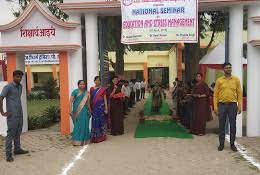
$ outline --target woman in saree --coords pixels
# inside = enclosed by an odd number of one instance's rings
[[[211,111],[209,98],[210,94],[210,90],[208,86],[202,79],[202,75],[201,73],[197,73],[196,78],[196,83],[192,91],[192,95],[194,98],[194,114],[192,123],[191,128],[191,133],[200,136],[205,135],[206,126],[206,122],[212,120],[212,115]]]
[[[92,121],[91,138],[91,142],[96,143],[98,143],[106,140],[107,136],[106,137],[107,127],[107,122],[106,115],[108,112],[108,108],[106,94],[106,88],[102,87],[101,86],[101,80],[99,76],[94,77],[95,87],[91,87],[90,90],[90,105],[89,103],[91,113],[92,115]]]
[[[177,85],[177,110],[176,120],[181,121],[182,121],[183,113],[183,104],[182,102],[185,96],[185,89],[182,81],[179,81]]]
[[[89,121],[90,116],[88,106],[89,94],[86,90],[86,85],[84,81],[79,79],[78,84],[78,88],[73,91],[71,95],[70,102],[70,112],[73,121],[74,127],[72,134],[72,144],[75,146],[80,146],[88,144],[90,140]]]
[[[124,95],[121,91],[121,87],[119,83],[118,82],[118,77],[116,76],[114,76],[112,80],[112,84],[108,90],[109,94],[110,102],[110,109],[111,127],[111,134],[115,136],[124,134],[124,120],[123,101]]]
[[[163,95],[161,89],[157,83],[153,88],[152,91],[152,113],[157,114],[159,113],[159,110],[161,106],[162,102]]]

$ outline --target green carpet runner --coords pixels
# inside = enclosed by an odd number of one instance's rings
[[[158,114],[155,114],[151,112],[152,110],[152,96],[150,95],[147,99],[144,106],[144,116],[147,116],[158,115]],[[162,104],[159,110],[159,114],[160,115],[169,115],[170,113],[170,111],[168,103],[163,99],[162,102]]]
[[[149,116],[152,120],[147,120],[146,119],[144,123],[139,123],[136,129],[135,134],[135,138],[159,137],[171,137],[189,139],[193,138],[193,136],[187,132],[187,130],[180,125],[175,121],[167,119],[166,115],[170,117],[167,118],[171,118],[171,116],[169,116],[170,112],[168,103],[164,100],[163,101],[159,111],[159,114],[154,114],[151,112],[152,106],[152,99],[151,94],[146,101],[144,107],[144,114],[145,118],[149,118]],[[162,121],[154,120],[153,120],[153,116],[160,117],[158,118],[162,117]]]
[[[139,138],[156,137],[169,137],[182,138],[189,139],[194,137],[185,130],[187,129],[185,129],[176,122],[172,120],[169,121],[146,121],[143,123],[139,123],[136,129],[135,134],[135,138]]]

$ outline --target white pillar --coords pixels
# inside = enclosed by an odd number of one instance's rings
[[[94,77],[98,75],[99,75],[99,68],[98,41],[98,26],[97,15],[93,13],[87,13],[89,14],[85,14],[86,33],[86,43],[87,61],[87,79],[88,89],[92,86],[94,86]]]
[[[78,80],[82,80],[83,78],[83,74],[82,55],[82,50],[80,47],[77,51],[68,53],[68,62],[69,82],[69,96],[72,92],[72,91],[78,87],[77,84]],[[70,37],[70,41],[77,45],[82,45],[81,40],[81,26],[80,24],[77,28],[72,31]],[[71,22],[75,22],[81,24],[81,18],[80,14],[71,13],[73,14],[69,14],[70,23]],[[72,132],[73,128],[73,122],[74,121],[70,120],[70,129]]]
[[[27,92],[26,86],[25,69],[25,67],[24,54],[17,54],[16,57],[16,69],[20,70],[24,72],[24,75],[21,82],[22,86],[23,86],[21,98],[23,113],[23,132],[29,131],[28,130],[28,121],[27,104],[27,99],[26,90]]]
[[[77,51],[68,53],[69,61],[68,59],[69,68],[68,66],[69,76],[69,87],[70,93],[75,89],[77,88],[77,84],[78,80],[82,80],[83,78],[83,74],[82,55],[82,51],[80,47]],[[73,30],[70,36],[70,41],[77,45],[82,45],[81,42],[81,25],[80,25],[75,29]],[[81,23],[81,19],[80,14],[69,14],[70,23],[71,22],[75,22],[80,24]]]
[[[247,136],[252,137],[256,136],[260,136],[260,116],[259,118],[260,110],[260,105],[259,107],[260,101],[260,77],[259,79],[260,71],[260,49],[252,46],[249,42],[248,45],[248,51],[247,78]],[[248,13],[248,41],[255,40],[260,38],[260,24],[258,23],[253,22],[250,18],[251,17],[260,16],[260,5],[255,4],[251,6],[249,6]]]
[[[235,5],[231,7],[230,8],[229,12],[230,14],[229,18],[230,16],[229,22],[230,20],[229,45],[229,56],[230,62],[232,65],[232,73],[240,79],[241,85],[242,87],[243,79],[243,65],[242,61],[243,55],[243,6],[241,5]],[[241,137],[242,135],[242,114],[241,114],[237,116],[237,137]]]

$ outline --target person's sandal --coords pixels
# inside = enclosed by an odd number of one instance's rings
[[[219,151],[223,151],[224,147],[224,145],[219,145],[218,150]]]
[[[26,154],[30,152],[22,149],[19,150],[15,151],[14,150],[14,155],[17,155]]]
[[[6,161],[9,162],[13,162],[14,160],[12,156],[10,156],[6,158]]]
[[[235,144],[231,145],[231,149],[233,152],[237,152],[237,149],[235,145],[233,145]]]

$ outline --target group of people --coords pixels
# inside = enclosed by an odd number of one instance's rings
[[[78,80],[78,88],[73,91],[71,95],[70,102],[70,109],[71,113],[70,114],[73,121],[74,127],[72,135],[72,141],[73,145],[84,145],[90,143],[90,137],[92,142],[100,142],[106,140],[106,132],[107,128],[105,116],[108,112],[108,109],[106,93],[106,89],[100,86],[100,79],[97,75],[94,80],[95,84],[95,87],[91,87],[89,93],[86,89],[86,83],[82,80]],[[90,123],[91,121],[91,131],[90,128]],[[90,121],[90,117],[92,120]]]
[[[72,144],[76,146],[83,145],[90,143],[98,143],[106,140],[109,132],[115,136],[124,134],[124,116],[134,104],[142,98],[144,98],[145,89],[145,85],[144,81],[137,81],[131,80],[131,82],[124,80],[119,80],[118,76],[113,76],[112,83],[105,87],[101,87],[101,78],[97,75],[94,79],[95,86],[91,87],[89,91],[87,90],[86,82],[82,80],[78,80],[78,88],[71,93],[69,110],[70,108],[70,113],[74,126],[72,134]],[[5,147],[6,153],[6,161],[10,162],[14,161],[13,154],[26,154],[29,152],[21,148],[20,140],[20,136],[22,132],[23,120],[23,113],[21,100],[22,88],[21,81],[24,74],[19,70],[15,70],[13,73],[13,81],[4,87],[0,95],[0,111],[2,116],[7,117],[7,127],[8,127]],[[7,112],[4,112],[3,107],[3,101],[6,97],[6,108]],[[14,142],[14,152],[12,148]]]
[[[234,152],[238,151],[235,145],[236,131],[236,120],[237,114],[240,114],[242,109],[242,90],[240,81],[237,77],[232,75],[232,65],[229,63],[224,63],[223,66],[224,76],[217,79],[216,83],[212,84],[211,89],[203,80],[202,73],[197,73],[195,79],[184,86],[183,82],[177,79],[174,83],[175,89],[174,87],[173,96],[174,102],[176,102],[178,119],[179,119],[183,126],[190,130],[190,133],[201,136],[205,135],[206,125],[207,121],[211,121],[213,119],[211,109],[213,109],[215,114],[219,119],[219,143],[218,150],[221,151],[224,149],[225,135],[225,128],[227,120],[227,117],[230,125],[230,147]],[[213,103],[210,102],[210,96],[213,96]]]
[[[129,81],[119,80],[117,76],[113,76],[112,83],[107,87],[102,87],[100,77],[96,76],[94,80],[95,86],[90,88],[87,92],[86,83],[82,80],[78,80],[78,88],[72,92],[70,100],[70,114],[74,124],[74,128],[72,134],[72,141],[73,145],[84,145],[91,142],[96,143],[101,142],[107,139],[107,133],[110,131],[113,136],[124,134],[124,114],[134,105],[136,101],[140,101],[140,97],[144,99],[145,85],[144,81]],[[176,80],[173,96],[177,103],[177,112],[180,122],[194,134],[199,135],[205,135],[206,122],[212,120],[212,116],[209,97],[211,93],[210,89],[204,81],[201,73],[197,73],[195,80],[184,86],[183,82]],[[235,145],[236,129],[236,120],[237,114],[240,114],[242,109],[242,90],[240,80],[236,77],[232,75],[232,65],[228,63],[223,64],[224,76],[217,79],[214,89],[213,95],[214,99],[213,108],[215,113],[219,118],[219,145],[218,150],[221,151],[224,149],[225,136],[225,124],[228,117],[230,125],[230,146],[233,151],[238,151]],[[21,81],[24,73],[18,69],[13,72],[13,81],[4,87],[0,95],[0,109],[1,115],[7,117],[7,134],[5,146],[6,152],[6,161],[11,162],[14,160],[12,154],[12,146],[14,142],[14,154],[27,154],[28,151],[21,149],[20,136],[22,132],[23,120],[23,116],[21,99],[22,89]],[[153,111],[157,113],[163,97],[162,91],[158,85],[153,90]],[[6,97],[6,105],[7,113],[3,109],[3,101]]]
[[[209,97],[210,97],[210,90],[208,86],[204,81],[203,83],[203,78],[201,73],[197,73],[196,76],[195,80],[189,82],[185,87],[181,81],[177,82],[176,87],[176,96],[173,98],[177,98],[177,114],[179,117],[179,119],[183,126],[190,130],[190,133],[201,136],[205,135],[206,123],[208,121],[212,120],[212,116]]]
[[[145,87],[143,81],[137,81],[131,80],[130,83],[126,80],[120,80],[116,75],[112,79],[112,83],[105,87],[101,87],[101,80],[99,76],[96,76],[94,80],[95,86],[90,88],[89,93],[86,88],[86,83],[82,80],[78,80],[78,88],[73,91],[71,95],[70,102],[70,106],[71,115],[74,124],[74,128],[72,134],[72,141],[73,145],[83,145],[87,144],[91,142],[96,143],[106,140],[108,131],[115,136],[124,134],[124,116],[129,112],[129,108],[132,108],[136,102],[136,101],[140,101],[140,97],[144,99]]]

